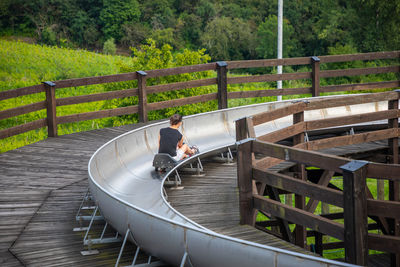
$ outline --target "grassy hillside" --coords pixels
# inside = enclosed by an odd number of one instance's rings
[[[90,52],[83,50],[78,50],[29,44],[22,42],[0,40],[0,91],[8,90],[38,84],[44,81],[51,81],[74,78],[105,75],[119,73],[121,65],[127,64],[132,58],[117,56],[111,56]],[[46,129],[41,129],[23,134],[15,137],[11,137],[0,141],[0,152],[2,152],[40,140],[47,136]],[[45,100],[45,93],[41,93],[8,100],[0,101],[0,110],[2,110]],[[26,122],[46,117],[45,110],[3,120],[0,120],[0,129],[6,128]],[[57,90],[57,97],[62,97],[99,92],[103,92],[107,89],[102,85],[90,86]],[[102,127],[102,119],[95,122],[84,122],[74,125],[65,125],[60,128],[60,134],[64,134],[83,130],[87,130],[96,127]],[[60,115],[83,112],[84,111],[93,111],[98,109],[103,105],[96,102],[84,104],[84,107],[75,105],[69,106],[60,110]]]

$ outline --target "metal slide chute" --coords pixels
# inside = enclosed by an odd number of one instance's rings
[[[105,220],[124,236],[129,229],[129,238],[143,250],[167,263],[177,266],[183,264],[197,266],[352,266],[352,265],[254,243],[218,234],[190,220],[170,206],[163,194],[163,184],[168,174],[160,179],[154,177],[152,162],[157,149],[159,128],[169,126],[167,121],[146,126],[124,134],[110,141],[97,150],[89,162],[89,188]],[[198,156],[202,157],[211,152],[232,147],[235,143],[235,120],[246,116],[290,105],[292,101],[282,101],[234,108],[189,116],[184,118],[182,131],[187,141],[198,146],[201,152]],[[387,109],[386,103],[372,103],[365,105],[358,105],[305,112],[305,120],[319,119],[328,117],[348,115]],[[256,135],[271,132],[293,124],[290,116],[255,127]],[[176,168],[185,163],[181,161]]]

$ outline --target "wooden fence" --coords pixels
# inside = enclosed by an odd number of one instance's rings
[[[333,97],[325,99],[295,102],[291,105],[275,110],[236,120],[236,132],[238,144],[238,177],[241,223],[252,225],[292,242],[304,248],[307,244],[307,236],[315,236],[315,251],[322,254],[323,249],[328,249],[344,247],[346,262],[367,265],[368,250],[372,249],[392,253],[392,259],[399,267],[400,243],[399,221],[400,217],[399,187],[400,183],[399,146],[399,121],[400,113],[399,106],[400,90],[349,97]],[[324,149],[387,139],[389,143],[388,161],[393,164],[385,164],[351,159],[322,153],[314,150]],[[372,103],[378,101],[388,101],[388,110],[308,121],[304,121],[304,111],[366,103]],[[324,128],[370,122],[379,120],[388,120],[387,124],[364,132],[307,141],[304,137],[309,133]],[[293,116],[293,125],[256,138],[254,127],[286,116]],[[375,200],[366,183],[366,177],[389,181],[389,200]],[[344,209],[339,213],[315,215],[315,211],[320,201]],[[304,166],[312,166],[323,170],[316,181],[310,182]],[[281,173],[270,168],[284,162],[292,162],[292,173]],[[343,191],[329,184],[333,176],[343,176]],[[295,194],[295,206],[290,202],[285,204],[281,202],[280,194]],[[273,219],[256,224],[255,218],[258,211]],[[339,242],[323,243],[322,235],[327,235],[342,240]],[[275,143],[289,138],[293,141],[293,147]],[[269,230],[266,226],[278,226],[280,233]],[[367,230],[379,229],[383,234],[372,233]],[[296,224],[295,231],[291,232],[288,224]],[[368,224],[368,218],[376,222]],[[254,155],[263,155],[259,160]],[[337,221],[344,218],[344,224]],[[310,201],[305,202],[307,196]],[[306,231],[307,227],[313,230]]]
[[[47,113],[46,118],[41,119],[5,129],[0,130],[0,139],[5,138],[43,127],[48,127],[48,136],[53,137],[57,136],[57,126],[61,124],[130,114],[138,114],[140,122],[147,122],[149,111],[215,100],[218,100],[218,109],[228,108],[228,99],[300,94],[311,94],[315,97],[324,92],[351,91],[400,87],[400,80],[356,84],[320,86],[320,79],[332,77],[362,75],[386,73],[400,73],[400,65],[382,67],[342,69],[336,70],[320,70],[320,63],[329,63],[362,60],[399,59],[400,51],[361,54],[279,59],[220,62],[158,70],[140,71],[130,73],[55,81],[48,81],[38,85],[0,92],[0,101],[27,95],[45,92],[47,100],[10,109],[0,111],[0,120],[46,109]],[[63,116],[57,116],[57,107],[68,105],[73,105],[96,101],[116,99],[133,96],[138,96],[138,105]],[[123,90],[86,95],[61,98],[56,98],[56,89],[137,80],[138,84],[137,88],[131,88]],[[281,80],[298,80],[301,79],[311,79],[313,86],[304,88],[291,88],[267,90],[228,92],[228,84],[235,84],[261,82],[271,82]],[[247,68],[275,67],[279,65],[285,66],[300,65],[311,65],[312,72],[257,75],[240,77],[228,77],[228,70]],[[147,98],[148,94],[158,93],[189,88],[193,88],[210,85],[217,85],[218,89],[217,93],[213,93],[152,103],[148,103]],[[217,71],[217,77],[190,81],[148,86],[146,81],[150,78],[155,78],[164,76],[198,72],[203,71]]]

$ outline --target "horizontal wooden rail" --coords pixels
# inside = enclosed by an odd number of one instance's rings
[[[368,166],[368,177],[372,178],[383,179],[387,179],[400,182],[400,164],[388,164],[374,163],[370,163]]]
[[[88,95],[77,96],[61,98],[56,99],[56,105],[59,106],[78,104],[91,102],[108,100],[127,97],[137,96],[138,94],[138,90],[139,89],[135,88],[134,89],[130,89],[114,91],[102,93],[99,93]]]
[[[41,119],[34,121],[23,124],[5,129],[4,130],[0,130],[0,139],[2,139],[13,136],[19,134],[45,127],[47,126],[47,120],[45,119]]]
[[[274,120],[300,112],[308,110],[312,110],[319,109],[336,107],[350,105],[362,104],[374,102],[394,100],[398,99],[400,93],[394,92],[384,92],[382,93],[378,93],[366,95],[361,95],[358,97],[353,97],[349,95],[345,96],[331,97],[324,99],[320,99],[316,100],[312,99],[305,101],[295,102],[291,105],[283,107],[278,109],[257,114],[252,116],[253,124],[255,126]]]
[[[260,75],[254,76],[250,76],[234,77],[228,78],[228,84],[250,83],[255,82],[271,82],[281,80],[290,80],[307,79],[311,79],[311,72],[299,72],[295,73],[273,74]]]
[[[317,101],[310,99],[308,104],[305,110],[311,110],[327,108],[350,105],[364,104],[369,103],[383,101],[395,100],[399,98],[399,93],[394,91],[389,91],[391,92],[386,92],[370,94],[366,94],[360,95],[356,97],[350,95],[342,96],[336,96],[328,97],[324,99],[318,99]]]
[[[131,106],[105,110],[90,112],[68,115],[57,117],[57,124],[69,123],[87,120],[91,120],[96,119],[110,117],[125,115],[133,114],[138,112],[138,106],[134,105],[136,106]]]
[[[367,199],[367,211],[369,216],[379,216],[383,217],[400,219],[400,202],[388,201],[371,199]]]
[[[306,87],[302,88],[295,88],[273,89],[262,90],[244,91],[238,91],[228,92],[228,98],[231,99],[246,98],[263,97],[276,96],[283,95],[304,94],[311,94],[312,92],[312,88],[310,87]]]
[[[263,67],[274,67],[280,65],[284,66],[295,65],[306,65],[311,64],[311,58],[309,57],[301,57],[300,58],[296,58],[274,59],[265,59],[257,60],[235,61],[231,61],[227,62],[228,64],[227,68],[230,69],[250,68]]]
[[[400,80],[395,80],[397,81],[392,81],[374,82],[370,83],[348,84],[337,85],[321,86],[320,88],[320,92],[328,92],[349,91],[365,90],[378,89],[383,89],[396,88],[400,87]]]
[[[147,78],[152,78],[164,76],[175,75],[187,73],[199,72],[212,70],[216,70],[216,63],[205,63],[207,64],[203,64],[195,65],[178,67],[166,69],[151,70],[147,70],[146,72],[147,74]]]
[[[368,113],[359,114],[324,119],[309,121],[306,122],[306,130],[309,131],[318,129],[338,126],[354,124],[375,121],[391,119],[399,117],[399,110],[385,110],[383,111],[379,111]]]
[[[334,172],[342,173],[341,167],[352,160],[346,158],[330,155],[324,154],[319,152],[303,150],[304,149],[295,148],[272,143],[259,141],[255,140],[252,145],[252,150],[254,153],[258,153],[272,157],[287,161],[290,161],[308,165],[318,167],[327,170],[336,171]]]
[[[158,93],[170,91],[175,90],[179,90],[198,87],[213,85],[217,85],[217,79],[215,78],[210,78],[208,79],[195,80],[191,81],[181,82],[166,84],[155,85],[151,86],[147,86],[146,89],[147,94]]]
[[[294,178],[286,175],[268,171],[256,168],[253,168],[253,179],[257,181],[261,182],[278,189],[284,190],[300,195],[309,197],[315,199],[343,208],[343,193],[337,190],[332,189],[316,184]]]
[[[335,55],[323,56],[319,56],[321,63],[325,63],[344,62],[351,61],[364,60],[368,60],[389,59],[395,59],[400,57],[400,51],[391,51],[389,52],[375,52],[367,53],[353,54]]]
[[[357,134],[327,138],[322,139],[313,141],[306,142],[306,150],[318,150],[330,148],[343,146],[355,144],[359,144],[369,142],[381,140],[385,140],[389,138],[399,137],[399,133],[400,133],[398,129],[387,129],[383,130],[380,130]]]
[[[271,142],[274,143],[296,135],[302,133],[306,131],[306,122],[301,122],[272,132],[265,135],[259,136],[257,139],[261,141]]]
[[[397,253],[399,252],[400,244],[400,237],[397,236],[383,235],[368,233],[368,248],[370,249],[389,252],[393,253]]]
[[[341,240],[345,239],[344,238],[344,228],[343,224],[321,217],[297,208],[291,207],[280,202],[257,195],[253,195],[254,208],[261,210],[279,218],[313,229]]]
[[[307,106],[306,102],[301,101],[299,102],[294,103],[291,105],[287,106],[273,110],[260,113],[257,114],[252,116],[253,125],[256,126],[270,121],[288,116],[293,114],[296,113],[304,111]]]
[[[112,75],[100,76],[90,77],[71,79],[65,80],[61,80],[56,82],[56,88],[58,89],[60,88],[75,87],[91,85],[106,83],[120,82],[129,81],[137,79],[137,73],[135,72],[129,72],[131,73],[116,74]]]
[[[343,69],[337,70],[332,70],[320,71],[320,77],[323,78],[339,77],[344,76],[353,76],[362,75],[379,74],[393,72],[399,72],[400,70],[400,66],[389,66],[385,67],[361,68],[347,69],[341,70]]]
[[[29,113],[32,112],[38,111],[46,108],[46,101],[43,101],[39,102],[22,106],[10,109],[0,111],[0,119],[4,119]]]
[[[45,88],[43,84],[38,84],[40,85],[35,85],[22,88],[15,89],[3,91],[0,92],[0,100],[3,100],[32,94],[44,92],[45,90]]]
[[[205,102],[218,99],[217,98],[217,93],[210,93],[212,94],[202,95],[196,96],[183,98],[165,101],[153,103],[149,103],[147,106],[148,111],[149,110],[156,110],[173,107],[181,106],[185,105],[198,103],[203,102]]]

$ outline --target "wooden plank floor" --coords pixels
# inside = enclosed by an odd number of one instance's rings
[[[104,143],[117,136],[135,128],[143,126],[143,124],[96,130],[51,138],[20,148],[0,154],[0,266],[55,266],[59,265],[72,266],[114,266],[121,244],[117,243],[99,246],[101,253],[95,256],[81,256],[80,251],[84,249],[82,242],[83,238],[82,233],[73,232],[72,228],[80,226],[75,222],[75,214],[79,208],[80,202],[86,192],[88,179],[87,166],[90,156]],[[130,245],[124,252],[123,263],[130,264],[134,254],[134,247]]]

